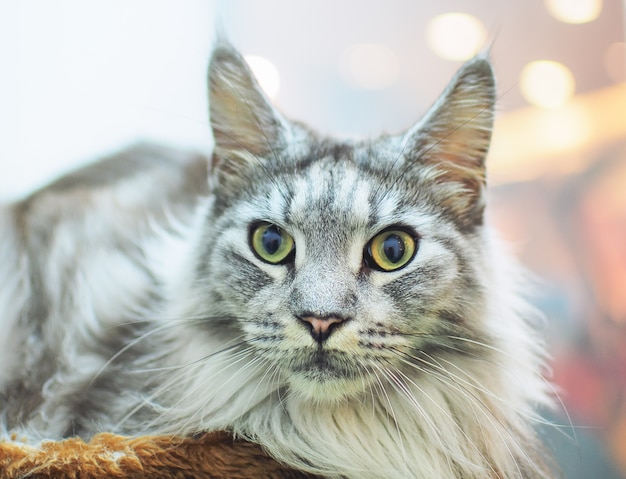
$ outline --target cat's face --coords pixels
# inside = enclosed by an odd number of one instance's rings
[[[268,104],[239,56],[229,48],[215,51],[211,67],[211,117],[216,143],[213,165],[214,216],[207,241],[205,270],[220,280],[209,282],[217,309],[236,318],[248,341],[275,380],[287,381],[291,392],[319,401],[334,400],[383,388],[382,383],[402,384],[419,374],[419,358],[425,368],[443,356],[464,354],[481,334],[480,318],[483,306],[481,239],[483,206],[484,158],[488,145],[493,113],[493,79],[487,62],[481,59],[465,66],[426,118],[405,135],[356,144],[321,140],[301,126],[288,122]]]

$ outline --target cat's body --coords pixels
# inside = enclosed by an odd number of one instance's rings
[[[99,432],[188,434],[224,428],[263,445],[271,455],[296,467],[331,477],[368,478],[421,478],[550,477],[533,430],[536,405],[549,403],[546,384],[541,375],[541,346],[526,322],[535,315],[519,296],[519,274],[484,219],[484,163],[493,119],[494,85],[488,61],[478,58],[464,67],[425,118],[405,135],[354,143],[319,138],[302,126],[287,121],[269,106],[241,60],[229,47],[221,47],[212,58],[210,108],[216,148],[210,161],[148,146],[138,147],[64,178],[0,212],[0,402],[3,428],[42,438]]]

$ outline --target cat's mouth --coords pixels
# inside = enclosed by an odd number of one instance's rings
[[[292,360],[290,369],[295,373],[300,374],[311,375],[314,377],[339,377],[343,378],[355,375],[354,368],[347,359],[346,354],[338,351],[329,351],[322,349],[318,349],[312,352],[300,353]]]
[[[368,375],[363,367],[359,367],[346,353],[336,350],[326,350],[321,348],[316,350],[299,351],[295,353],[288,365],[288,376],[291,387],[305,396],[317,400],[335,400],[344,398],[362,390],[363,386],[367,381],[363,379]]]

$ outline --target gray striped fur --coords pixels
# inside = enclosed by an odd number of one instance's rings
[[[209,159],[147,145],[137,146],[67,176],[23,200],[0,210],[0,405],[2,426],[36,440],[107,431],[128,434],[189,434],[222,428],[263,445],[270,454],[294,467],[334,478],[551,478],[532,426],[540,420],[533,407],[550,403],[550,387],[542,377],[543,351],[531,324],[537,314],[522,300],[523,276],[490,227],[485,212],[485,162],[493,121],[495,87],[489,60],[478,57],[464,66],[426,116],[405,134],[354,143],[323,138],[284,117],[270,105],[238,53],[225,44],[214,51],[209,74],[210,108],[215,147]],[[400,227],[416,237],[418,251],[405,267],[387,273],[371,267],[365,252],[370,239],[389,227]],[[294,237],[294,261],[277,265],[265,263],[250,249],[250,229],[260,221],[275,224]],[[342,318],[325,341],[315,340],[302,318]]]

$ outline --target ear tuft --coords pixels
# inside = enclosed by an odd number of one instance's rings
[[[272,106],[261,89],[254,76],[244,59],[233,47],[226,43],[222,43],[214,49],[211,59],[208,76],[209,84],[209,97],[210,121],[215,142],[213,160],[213,171],[218,177],[235,175],[250,162],[259,161],[281,145],[286,121]]]
[[[439,172],[437,181],[446,183],[449,190],[458,191],[455,196],[448,198],[446,206],[464,222],[475,223],[482,223],[483,201],[483,191],[486,181],[485,161],[489,147],[493,127],[495,104],[495,82],[491,64],[487,58],[477,57],[464,65],[458,72],[423,120],[407,133],[406,140],[411,161],[424,165],[431,165]]]

